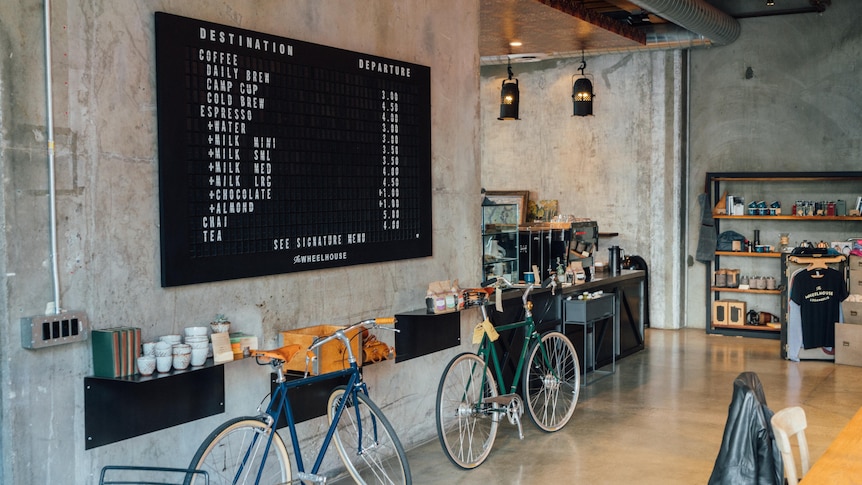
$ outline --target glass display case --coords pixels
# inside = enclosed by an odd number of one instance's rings
[[[518,264],[519,255],[518,236],[519,208],[517,204],[495,204],[487,200],[482,206],[482,233],[483,259],[482,280],[487,280],[495,277],[502,276],[516,284],[520,279]]]

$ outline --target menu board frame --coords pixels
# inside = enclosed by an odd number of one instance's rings
[[[165,287],[432,256],[430,67],[169,14],[156,11],[155,18],[161,268],[161,284]]]

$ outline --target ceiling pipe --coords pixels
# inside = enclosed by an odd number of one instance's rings
[[[590,48],[574,51],[565,51],[526,55],[521,60],[504,55],[496,56],[484,56],[480,58],[480,66],[505,64],[509,62],[532,62],[550,59],[578,57],[584,54],[591,57],[599,55],[662,50],[685,49],[729,44],[737,39],[740,34],[741,26],[736,19],[702,0],[629,0],[645,10],[666,20],[671,24],[657,24],[646,27],[646,44],[627,47],[601,48]]]
[[[635,45],[627,47],[589,48],[582,51],[560,51],[556,52],[492,56],[484,56],[480,58],[480,66],[506,64],[507,62],[518,63],[543,61],[553,59],[571,58],[585,55],[591,57],[602,55],[662,50],[686,49],[711,46],[711,42],[707,39],[675,25],[665,24],[657,24],[646,28],[647,45]]]
[[[707,39],[712,43],[718,45],[726,45],[736,40],[740,34],[741,28],[739,22],[731,16],[702,0],[629,0],[645,10]]]

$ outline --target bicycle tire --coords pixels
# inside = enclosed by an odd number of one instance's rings
[[[252,417],[238,417],[225,422],[213,431],[202,443],[191,461],[190,468],[207,471],[211,485],[242,483],[255,483],[257,473],[261,464],[261,455],[266,444],[266,439],[256,440],[251,456],[250,466],[240,467],[244,457],[255,437],[266,438],[266,433],[271,430],[274,434],[261,477],[261,483],[289,483],[291,479],[291,469],[287,450],[281,438],[275,430],[270,428],[260,419]],[[193,478],[189,484],[197,485]],[[241,479],[235,481],[236,476]]]
[[[441,378],[437,392],[436,415],[438,438],[445,454],[452,463],[463,469],[472,469],[482,464],[489,454],[495,440],[500,417],[500,413],[494,410],[500,407],[498,403],[484,404],[481,410],[479,406],[480,398],[496,397],[498,393],[496,384],[490,369],[479,356],[473,353],[463,353],[456,356],[447,366]],[[481,376],[485,373],[484,386]]]
[[[337,386],[330,395],[327,407],[328,423],[332,423],[335,412],[341,400],[346,396],[350,400],[341,415],[333,436],[336,449],[350,474],[358,484],[368,484],[409,485],[413,483],[405,451],[391,424],[376,404],[364,392],[348,393],[345,386]]]
[[[566,425],[571,418],[578,401],[580,389],[580,364],[575,350],[570,340],[563,333],[551,331],[545,334],[532,346],[522,385],[528,413],[533,423],[543,431],[552,432],[557,431]],[[540,350],[543,346],[546,350],[548,362]]]

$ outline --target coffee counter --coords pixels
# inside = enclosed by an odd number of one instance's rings
[[[646,313],[646,294],[645,282],[646,272],[642,270],[622,270],[620,275],[614,276],[595,277],[591,281],[558,289],[553,292],[548,288],[536,288],[532,291],[533,313],[537,328],[541,332],[554,329],[563,330],[563,301],[570,297],[574,299],[582,293],[602,291],[615,294],[617,306],[613,321],[607,323],[613,325],[613,339],[607,339],[596,351],[596,364],[601,366],[611,362],[614,356],[618,359],[644,349],[644,327],[648,317]],[[523,320],[523,311],[521,307],[521,299],[524,289],[516,288],[503,291],[503,312],[491,312],[491,322],[497,325]],[[566,334],[574,344],[579,357],[584,355],[582,329],[566,325]]]

